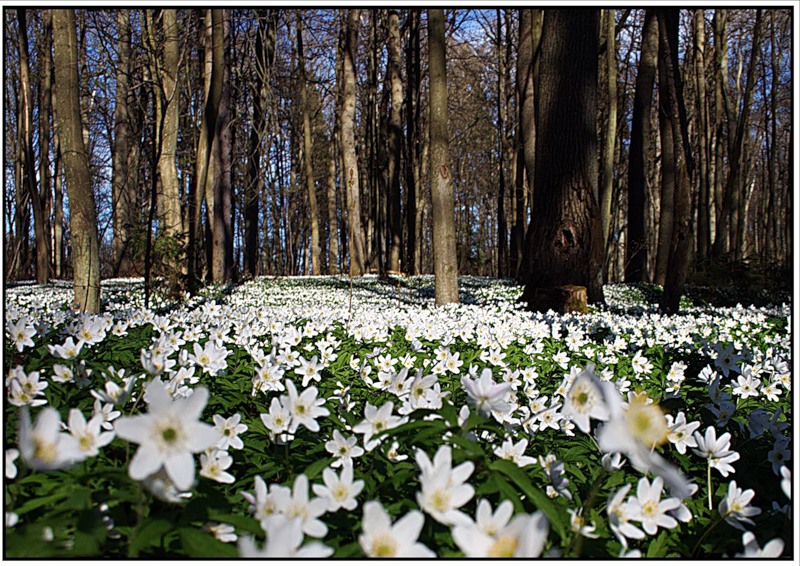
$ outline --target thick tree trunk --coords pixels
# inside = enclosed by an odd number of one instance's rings
[[[657,63],[658,45],[658,29],[655,13],[647,9],[642,34],[642,46],[634,96],[629,157],[628,188],[628,244],[626,248],[627,257],[625,278],[627,282],[645,281],[647,277],[647,263],[648,249],[645,229],[646,221],[647,165],[648,143],[650,139],[652,101]]]
[[[319,212],[316,194],[316,187],[313,168],[313,138],[307,89],[308,89],[303,48],[303,25],[301,12],[297,11],[297,40],[298,68],[300,84],[301,107],[303,126],[303,146],[304,172],[309,201],[311,232],[311,270],[315,276],[322,274],[320,234],[319,229]]]
[[[58,126],[62,149],[70,207],[70,232],[72,241],[74,274],[74,301],[77,309],[88,312],[98,312],[100,307],[100,279],[99,248],[94,197],[89,169],[89,160],[83,141],[80,110],[80,100],[78,76],[78,52],[74,10],[53,9],[55,84]]]
[[[597,91],[597,55],[600,14],[595,10],[577,10],[555,9],[544,13],[541,50],[541,64],[537,113],[536,163],[531,225],[527,233],[524,268],[526,285],[522,298],[531,310],[566,309],[565,303],[556,304],[547,300],[553,288],[571,285],[586,287],[589,302],[603,301],[602,278],[603,241],[596,198],[598,178],[596,119]]]
[[[350,271],[351,276],[361,276],[365,270],[366,251],[365,238],[361,220],[359,168],[356,152],[355,120],[356,100],[356,80],[355,65],[358,41],[358,29],[360,9],[350,9],[348,15],[343,53],[343,87],[342,130],[343,176],[347,192],[349,237]]]
[[[497,131],[498,141],[498,167],[499,175],[497,201],[497,277],[506,277],[508,266],[508,230],[505,210],[506,190],[505,162],[506,150],[506,116],[507,106],[505,89],[507,78],[503,37],[502,33],[503,29],[500,9],[496,13],[497,22],[496,43],[498,67],[497,86],[498,97],[497,101],[498,121]]]
[[[431,192],[432,200],[433,240],[433,263],[435,279],[435,304],[458,303],[458,275],[454,218],[454,200],[452,176],[449,165],[448,104],[444,18],[443,10],[429,9],[428,16],[430,85],[429,90]]]

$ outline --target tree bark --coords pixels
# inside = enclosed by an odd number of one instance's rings
[[[456,249],[456,237],[454,221],[454,199],[452,177],[449,166],[448,103],[444,10],[428,9],[429,65],[430,83],[429,92],[430,136],[430,156],[433,238],[433,263],[435,279],[435,302],[437,306],[449,303],[458,303],[458,273]]]
[[[350,272],[351,276],[362,276],[365,269],[366,251],[365,238],[361,220],[359,167],[356,152],[355,122],[356,98],[356,80],[355,65],[358,41],[358,27],[360,15],[360,9],[350,9],[348,15],[343,53],[343,85],[342,130],[343,176],[346,184],[349,234]]]
[[[301,107],[303,126],[303,144],[304,172],[309,201],[311,232],[311,269],[314,275],[322,275],[319,223],[319,213],[316,194],[316,187],[313,168],[313,138],[308,97],[308,86],[303,48],[303,24],[301,12],[297,11],[297,40],[298,68],[300,84]]]
[[[74,300],[77,310],[98,313],[100,306],[100,280],[99,247],[94,197],[90,175],[88,155],[84,146],[80,110],[80,99],[78,75],[78,52],[74,10],[53,9],[55,86],[58,128],[61,142],[70,207],[70,232],[72,240],[74,275]]]
[[[505,162],[506,150],[506,112],[507,108],[505,87],[507,79],[503,37],[503,27],[501,17],[501,11],[497,8],[496,13],[497,22],[496,47],[498,65],[497,88],[497,101],[498,123],[497,129],[498,143],[498,169],[499,175],[497,201],[497,277],[506,277],[508,266],[508,230],[505,210],[506,190]]]
[[[601,224],[605,248],[608,249],[612,222],[612,208],[614,173],[614,164],[617,124],[617,68],[615,28],[615,9],[605,9],[606,27],[606,60],[608,109],[603,151],[602,180],[600,184],[600,210]]]
[[[388,53],[387,72],[391,89],[391,106],[388,124],[388,154],[387,177],[389,185],[388,190],[388,217],[390,241],[388,259],[388,270],[396,273],[401,271],[402,235],[402,218],[400,176],[401,155],[403,142],[402,121],[403,87],[400,74],[401,56],[401,39],[399,27],[399,16],[397,10],[389,10],[388,17],[388,34],[387,43]]]
[[[406,123],[405,163],[406,195],[406,258],[405,263],[407,272],[415,275],[420,273],[420,264],[419,243],[417,233],[419,228],[418,217],[420,211],[417,205],[421,191],[419,180],[419,165],[420,147],[418,128],[420,117],[420,10],[409,10],[408,19],[409,36],[406,51],[406,74],[407,78],[405,123]]]
[[[522,298],[531,310],[564,310],[565,304],[554,304],[547,300],[552,289],[569,285],[586,286],[588,301],[603,302],[602,273],[603,241],[596,200],[598,177],[596,122],[597,88],[597,56],[600,14],[595,10],[576,10],[556,9],[545,11],[542,34],[539,103],[536,110],[536,163],[531,225],[527,233],[524,260],[525,288]]]
[[[694,60],[695,72],[698,150],[699,188],[699,198],[697,233],[697,254],[699,258],[704,259],[708,257],[710,248],[710,214],[712,214],[710,197],[709,144],[709,123],[708,119],[705,68],[705,18],[703,9],[695,9],[693,21],[694,43]]]
[[[628,190],[628,244],[626,248],[627,257],[625,278],[628,282],[645,281],[647,277],[647,263],[648,249],[645,229],[646,221],[647,167],[648,142],[650,138],[651,110],[658,55],[658,29],[655,13],[647,9],[642,34],[642,46],[636,82],[634,98],[629,155]]]
[[[30,198],[33,210],[36,247],[36,279],[38,284],[46,284],[49,279],[49,217],[45,218],[45,201],[37,188],[35,158],[33,144],[33,105],[31,84],[32,79],[29,65],[26,10],[22,8],[17,10],[18,20],[20,75],[21,112],[18,121],[18,125],[20,133],[19,162],[18,166],[22,169],[22,174],[23,183]],[[49,198],[49,187],[44,187],[43,194]],[[46,164],[47,157],[46,153],[41,153],[40,157]],[[40,139],[40,150],[44,149]]]

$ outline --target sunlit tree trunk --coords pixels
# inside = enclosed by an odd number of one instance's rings
[[[79,311],[98,312],[100,307],[100,280],[99,247],[97,230],[95,202],[90,175],[88,155],[84,144],[81,122],[78,74],[78,51],[74,10],[53,9],[52,13],[54,38],[55,87],[57,107],[57,122],[62,148],[67,187],[70,204],[70,233],[72,242],[74,274],[74,302]]]
[[[401,55],[399,17],[397,10],[389,10],[388,17],[388,37],[387,41],[388,55],[387,72],[391,89],[391,106],[388,124],[388,163],[387,167],[388,191],[388,220],[390,240],[388,258],[388,271],[401,272],[402,234],[402,220],[400,174],[402,143],[403,145],[402,118],[403,90],[400,74]]]
[[[429,64],[430,162],[433,230],[433,263],[435,279],[435,304],[458,303],[458,274],[456,250],[456,237],[454,221],[454,200],[452,174],[449,166],[448,106],[444,14],[443,10],[429,9],[428,14]]]

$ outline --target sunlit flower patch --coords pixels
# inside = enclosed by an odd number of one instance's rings
[[[5,549],[8,557],[178,558],[183,557],[680,557],[793,556],[791,306],[685,307],[679,316],[663,317],[639,287],[607,285],[608,306],[583,315],[529,314],[516,303],[523,289],[509,281],[468,277],[460,279],[461,304],[434,308],[432,278],[318,278],[261,278],[228,290],[210,287],[194,297],[144,306],[142,280],[104,281],[104,311],[98,315],[79,315],[71,310],[71,290],[65,284],[12,286],[6,291],[4,347],[5,402]]]

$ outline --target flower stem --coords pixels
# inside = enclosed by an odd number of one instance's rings
[[[724,518],[723,516],[720,516],[711,524],[698,541],[695,545],[691,553],[691,557],[696,557],[697,553],[700,548],[700,546],[705,539],[708,535],[715,527],[721,523]]]
[[[712,494],[711,471],[711,465],[709,460],[707,468],[707,473],[708,495],[708,501],[709,511],[713,510]]]

